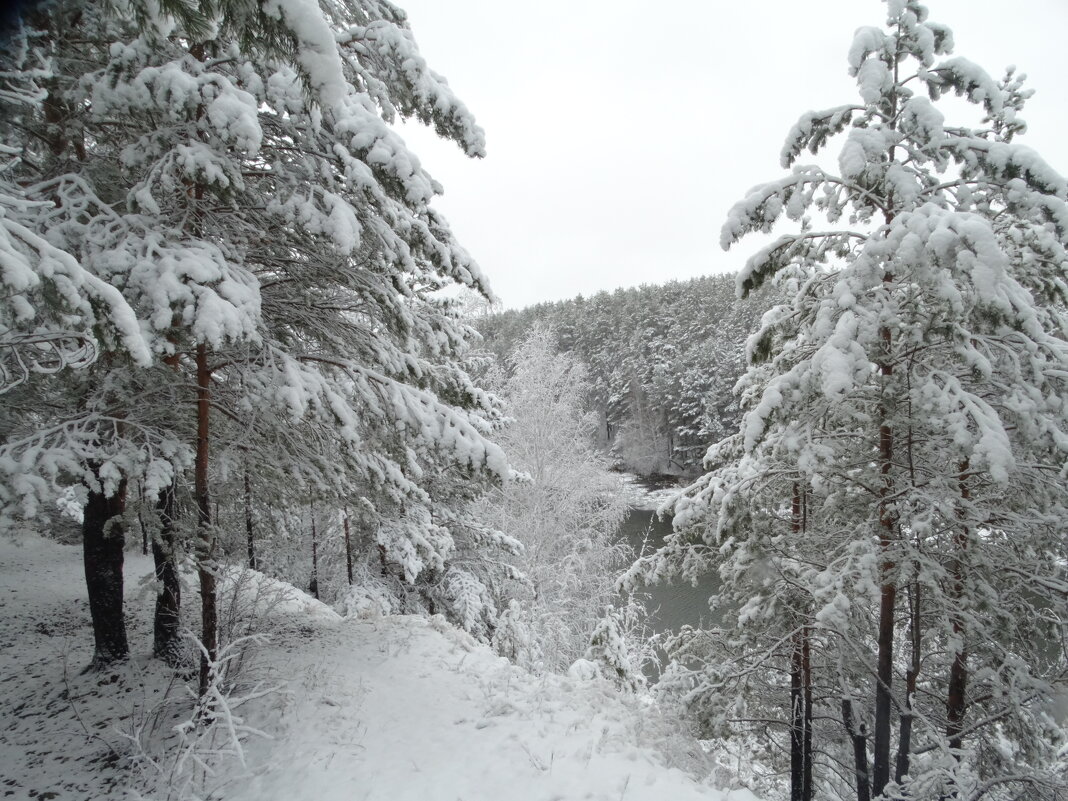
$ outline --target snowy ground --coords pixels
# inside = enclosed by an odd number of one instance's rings
[[[79,549],[28,536],[17,544],[0,537],[0,721],[0,797],[19,799],[93,799],[111,796],[125,779],[122,756],[129,743],[121,734],[139,726],[141,712],[150,709],[166,694],[171,679],[144,658],[136,658],[121,669],[83,676],[79,673],[92,657],[92,638]],[[130,636],[143,652],[151,635],[146,616],[131,618]],[[149,559],[128,556],[127,577],[139,576],[151,570]],[[135,600],[136,580],[127,593],[134,605],[148,606]]]
[[[251,582],[261,591],[260,621],[273,629],[271,645],[261,646],[242,669],[243,683],[282,688],[243,706],[244,723],[268,735],[251,737],[244,746],[245,768],[234,757],[203,757],[219,769],[215,777],[178,765],[170,755],[131,760],[131,735],[151,750],[164,740],[176,743],[172,728],[190,713],[180,685],[153,660],[137,656],[124,669],[88,676],[77,675],[92,653],[78,548],[29,538],[21,546],[0,539],[0,711],[6,726],[0,737],[0,797],[48,799],[169,798],[165,785],[181,772],[211,798],[239,801],[329,801],[333,799],[539,801],[563,799],[755,801],[748,791],[720,792],[695,779],[709,771],[708,758],[677,727],[639,699],[621,696],[607,684],[560,677],[537,678],[513,666],[438,619],[395,617],[366,620],[345,618],[290,587],[265,580]],[[137,555],[127,561],[132,649],[139,655],[150,647],[149,600],[136,579],[150,572],[150,561]]]

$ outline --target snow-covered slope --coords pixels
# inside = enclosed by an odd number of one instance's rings
[[[322,801],[358,799],[441,801],[565,799],[755,801],[747,791],[720,792],[693,778],[708,769],[698,745],[641,700],[621,695],[606,683],[561,677],[534,678],[437,618],[391,617],[367,620],[340,617],[293,588],[253,574],[242,579],[245,591],[283,591],[287,600],[260,610],[260,620],[273,629],[270,645],[258,647],[242,675],[281,689],[242,706],[244,723],[265,733],[244,743],[245,765],[223,760],[216,775],[203,777],[208,797],[236,801]],[[0,737],[0,773],[12,798],[122,798],[134,786],[152,798],[167,798],[166,757],[156,754],[157,770],[143,758],[130,761],[129,732],[145,743],[167,739],[170,728],[188,713],[188,703],[159,704],[165,692],[182,697],[161,665],[143,656],[106,675],[78,676],[76,672],[92,655],[78,549],[31,538],[20,546],[0,540],[0,710],[11,725]],[[137,575],[150,572],[150,562],[136,555],[127,561],[133,651],[143,653],[149,646],[149,598],[137,597]]]
[[[668,767],[655,746],[678,748],[673,760],[695,768],[703,762],[694,742],[687,742],[638,700],[623,698],[607,685],[558,677],[536,678],[492,654],[438,618],[390,617],[372,621],[346,620],[322,626],[306,639],[288,640],[271,658],[279,677],[291,675],[290,694],[247,720],[277,737],[249,744],[249,761],[270,766],[249,782],[239,782],[224,794],[235,801],[377,799],[384,801],[478,799],[597,799],[750,800],[748,793],[723,794],[700,785],[678,768]]]

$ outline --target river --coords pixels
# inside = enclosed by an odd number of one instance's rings
[[[667,585],[654,585],[644,589],[650,597],[648,604],[650,629],[655,633],[677,629],[683,625],[699,626],[710,622],[711,614],[708,605],[708,598],[719,586],[719,576],[707,575],[701,578],[695,587],[688,583]],[[635,508],[630,511],[619,532],[635,550],[636,554],[643,552],[647,553],[660,547],[671,530],[671,518],[658,519],[653,511]]]

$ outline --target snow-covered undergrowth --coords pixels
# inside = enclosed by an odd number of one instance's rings
[[[243,759],[207,754],[212,744],[202,741],[200,754],[215,775],[196,769],[194,758],[178,766],[180,739],[173,728],[187,719],[193,706],[182,681],[149,657],[151,601],[137,579],[151,573],[151,561],[137,554],[126,557],[128,611],[134,658],[121,668],[83,676],[78,673],[92,652],[79,549],[28,536],[19,543],[0,539],[0,711],[6,727],[0,733],[0,793],[12,798],[76,799],[201,797],[239,801],[362,799],[494,799],[565,799],[755,801],[747,790],[722,791],[699,779],[711,772],[711,759],[671,720],[640,699],[620,694],[606,682],[558,676],[536,677],[498,657],[439,618],[400,617],[344,618],[288,585],[249,572],[228,572],[224,593],[245,604],[231,619],[240,627],[251,612],[271,636],[270,644],[257,646],[244,667],[237,694],[255,687],[280,687],[241,706],[242,725],[262,732],[243,741]]]

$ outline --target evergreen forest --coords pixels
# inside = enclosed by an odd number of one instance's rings
[[[635,286],[505,310],[493,292],[494,264],[479,265],[439,209],[444,188],[400,131],[419,124],[471,160],[492,159],[492,134],[421,53],[407,13],[389,0],[39,0],[12,9],[0,34],[0,712],[0,789],[11,798],[266,799],[700,799],[725,801],[1068,801],[1068,180],[1028,143],[1029,82],[1015,66],[996,73],[961,55],[936,0],[871,0],[871,24],[840,35],[851,92],[824,109],[794,109],[775,173],[754,173],[723,221],[710,275]],[[692,621],[658,615],[653,593],[667,587],[703,593]],[[745,118],[718,99],[723,121],[747,138]]]

